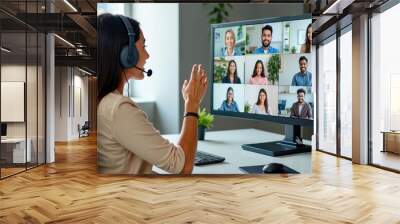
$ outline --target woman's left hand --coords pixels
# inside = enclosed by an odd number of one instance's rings
[[[200,104],[205,96],[208,84],[207,75],[202,65],[201,64],[199,65],[195,64],[192,68],[191,77],[189,81],[185,80],[183,84],[182,91],[183,98],[185,101],[185,108],[187,112],[197,112]]]

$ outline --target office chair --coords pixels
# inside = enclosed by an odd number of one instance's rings
[[[84,125],[81,128],[79,124],[78,123],[79,138],[82,137],[87,137],[89,135],[89,131],[90,127],[89,121],[85,121]]]

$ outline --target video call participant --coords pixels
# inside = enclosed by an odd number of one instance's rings
[[[307,69],[308,64],[308,60],[305,56],[301,56],[299,59],[299,64],[300,72],[297,73],[293,76],[292,81],[292,86],[312,86],[312,73],[308,72]]]
[[[239,84],[241,83],[241,81],[237,74],[237,66],[235,61],[234,60],[230,60],[228,63],[228,66],[226,76],[222,79],[222,83],[226,83]]]
[[[226,100],[224,100],[222,104],[219,109],[219,110],[233,112],[239,112],[238,106],[236,102],[234,100],[234,92],[232,87],[229,87],[227,90],[226,96]]]
[[[117,174],[151,174],[154,165],[170,173],[191,174],[193,167],[197,145],[197,130],[198,120],[196,114],[207,89],[207,76],[202,65],[193,65],[190,80],[184,82],[181,92],[183,96],[185,115],[183,121],[181,135],[176,145],[163,138],[148,119],[146,113],[130,98],[123,96],[123,89],[129,79],[144,80],[143,69],[149,56],[145,46],[145,38],[137,21],[127,17],[108,14],[101,14],[98,18],[98,43],[99,51],[98,58],[99,62],[98,85],[97,132],[97,164],[98,172]],[[133,35],[127,35],[128,31]]]
[[[292,117],[299,118],[312,119],[312,109],[311,107],[304,99],[306,92],[304,89],[300,89],[298,90],[297,91],[297,97],[298,101],[292,105],[291,110],[290,116]]]
[[[221,55],[224,56],[236,56],[240,55],[240,50],[235,47],[236,41],[235,34],[233,30],[232,29],[228,29],[225,33],[225,47],[221,49]]]
[[[265,71],[263,62],[261,60],[257,60],[254,67],[253,73],[249,81],[250,84],[262,85],[266,85],[268,84],[268,80],[265,75]]]
[[[271,113],[268,103],[268,99],[266,90],[262,88],[259,92],[257,102],[253,105],[251,113],[259,114],[270,115]]]
[[[305,42],[306,43],[302,44],[300,52],[303,53],[311,53],[312,39],[312,27],[310,23],[307,28],[305,40]]]
[[[256,49],[254,53],[257,54],[268,54],[279,53],[279,51],[278,49],[273,47],[270,45],[272,41],[273,28],[269,25],[265,25],[262,29],[261,40],[262,46]]]

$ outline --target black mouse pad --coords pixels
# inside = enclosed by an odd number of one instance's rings
[[[255,166],[248,166],[240,167],[238,168],[245,172],[249,174],[264,174],[262,168],[265,166],[263,165],[259,165]],[[296,174],[300,174],[300,173],[293,169],[284,165],[283,166],[283,172],[280,173]]]

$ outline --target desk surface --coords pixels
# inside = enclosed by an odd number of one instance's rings
[[[10,143],[14,144],[16,143],[25,142],[25,138],[4,138],[6,139],[1,139],[1,143]],[[27,140],[30,141],[29,137]]]
[[[388,134],[400,134],[400,131],[399,130],[395,130],[393,131],[381,131],[381,133]]]
[[[242,174],[245,173],[238,168],[244,166],[264,165],[273,162],[281,163],[301,173],[311,173],[311,153],[303,153],[277,157],[273,157],[252,152],[243,150],[241,146],[243,144],[256,143],[282,140],[284,136],[277,134],[254,129],[241,129],[237,130],[220,131],[206,132],[205,141],[200,141],[199,140],[197,150],[206,152],[225,157],[226,159],[224,163],[201,166],[195,166],[193,172],[195,174]],[[164,135],[164,137],[175,143],[180,139],[178,134],[173,135]],[[164,174],[167,173],[157,167],[153,167],[153,171]],[[308,141],[305,141],[306,144],[312,144]]]

